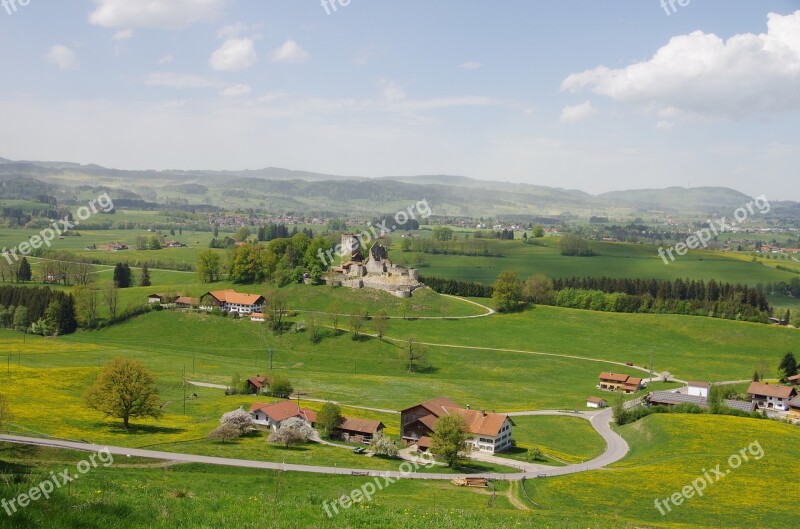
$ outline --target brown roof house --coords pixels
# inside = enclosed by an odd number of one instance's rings
[[[513,422],[507,414],[473,410],[468,407],[462,408],[446,397],[438,397],[401,411],[401,437],[407,445],[416,444],[421,448],[431,445],[429,440],[435,429],[436,420],[445,416],[460,416],[464,421],[468,435],[468,443],[473,450],[491,453],[503,451],[511,446]]]
[[[249,393],[258,395],[263,392],[264,388],[268,388],[269,382],[266,376],[256,374],[256,376],[248,379],[247,381],[248,385]]]
[[[277,430],[283,422],[292,417],[300,417],[305,419],[303,412],[296,404],[289,400],[274,404],[254,403],[249,410],[255,424],[261,426],[266,427],[272,430]]]
[[[239,293],[231,289],[226,290],[216,291],[209,292],[200,297],[199,304],[200,308],[204,310],[210,311],[217,307],[221,311],[242,316],[249,315],[256,312],[262,312],[265,302],[265,298],[259,295]]]
[[[343,441],[367,444],[375,437],[381,435],[385,427],[383,423],[376,420],[360,419],[343,417],[341,422],[337,428],[336,435]]]
[[[619,390],[629,394],[634,393],[643,387],[642,379],[622,374],[617,374],[604,372],[600,374],[599,379],[598,389],[609,391],[615,391]]]
[[[746,392],[750,395],[753,402],[760,408],[773,409],[783,411],[788,411],[789,407],[789,403],[797,394],[796,388],[791,386],[771,385],[766,383],[756,382],[752,382]]]

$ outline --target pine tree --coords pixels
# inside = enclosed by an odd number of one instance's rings
[[[23,257],[20,263],[17,273],[17,282],[27,282],[31,280],[32,276],[31,268],[29,263],[25,257]]]
[[[142,267],[140,280],[139,285],[142,287],[147,287],[151,286],[151,281],[149,273],[149,269],[146,263]]]

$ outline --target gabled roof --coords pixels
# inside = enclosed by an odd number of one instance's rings
[[[800,396],[793,398],[789,403],[789,406],[793,408],[800,409]]]
[[[251,412],[260,411],[262,412],[275,422],[281,422],[292,417],[299,417],[301,414],[299,409],[295,403],[287,400],[276,404],[254,403],[249,410]]]
[[[250,378],[249,377],[248,382],[258,389],[262,388],[267,382],[267,377],[265,376],[257,375],[256,377]]]
[[[375,435],[381,429],[385,428],[382,422],[374,420],[350,418],[345,417],[338,427],[339,430],[358,433],[360,434]]]
[[[788,381],[792,382],[796,381],[800,381],[800,374],[799,374],[787,378]]]
[[[494,437],[499,434],[506,420],[510,420],[507,414],[491,413],[485,413],[481,411],[473,410],[468,410],[461,408],[446,408],[449,415],[460,415],[464,420],[469,433]],[[511,421],[512,426],[514,421]]]
[[[456,403],[445,397],[438,397],[428,401],[412,406],[401,411],[406,411],[420,406],[432,413],[435,417],[439,417],[446,413],[445,410],[446,407],[459,407]]]
[[[600,374],[600,378],[604,380],[608,380],[616,382],[624,383],[628,381],[630,377],[628,375],[603,372]]]
[[[686,384],[690,387],[695,387],[711,389],[711,384],[708,382],[703,382],[691,381]]]
[[[301,410],[301,415],[307,422],[312,423],[316,423],[317,416],[317,412],[314,411],[309,409],[305,408]]]
[[[599,404],[607,402],[605,398],[604,400],[603,398],[591,396],[587,398],[587,402],[591,402],[594,403]]]
[[[212,291],[207,293],[206,295],[210,295],[220,302],[224,302],[243,305],[256,305],[260,301],[264,299],[263,296],[255,294],[249,294],[239,293],[232,289],[226,289],[228,290]]]
[[[786,386],[774,385],[758,382],[752,382],[748,388],[747,393],[753,395],[777,398],[787,399],[796,394],[796,390],[794,387]]]
[[[417,420],[419,420],[419,421],[431,430],[433,430],[435,424],[437,420],[438,420],[436,416],[432,415],[426,415]]]
[[[181,296],[176,299],[176,303],[179,304],[197,305],[199,303],[199,299],[185,296]]]

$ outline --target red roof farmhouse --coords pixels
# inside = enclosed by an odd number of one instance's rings
[[[226,290],[216,291],[209,292],[200,297],[199,305],[202,310],[212,311],[215,307],[224,312],[229,312],[243,316],[262,311],[265,303],[265,298],[260,295],[239,293],[231,289]]]
[[[426,448],[430,445],[429,437],[434,433],[436,421],[441,417],[457,415],[463,418],[468,434],[468,443],[473,450],[493,453],[508,449],[511,445],[513,421],[506,414],[490,413],[459,407],[456,403],[445,397],[438,397],[401,411],[401,437],[407,445],[416,444],[421,448]]]

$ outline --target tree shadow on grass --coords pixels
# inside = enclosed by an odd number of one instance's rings
[[[102,423],[98,425],[100,429],[108,433],[118,434],[141,435],[151,435],[160,434],[173,435],[185,433],[187,431],[182,428],[175,428],[152,425],[131,424],[127,430],[121,423],[112,425]]]

